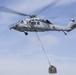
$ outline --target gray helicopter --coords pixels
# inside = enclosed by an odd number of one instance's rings
[[[71,18],[70,22],[67,27],[65,27],[51,23],[49,20],[45,19],[43,19],[35,17],[31,17],[31,18],[24,20],[22,20],[10,26],[10,29],[13,29],[18,31],[23,32],[26,34],[24,35],[28,35],[28,32],[39,32],[52,31],[63,31],[66,36],[67,34],[65,31],[69,32],[70,31],[74,29],[75,27],[76,29],[76,24],[74,24],[74,21],[76,20],[72,19]]]
[[[74,19],[71,19],[70,22],[67,27],[59,26],[61,25],[56,25],[52,23],[48,20],[34,17],[24,20],[22,20],[10,26],[10,29],[13,29],[18,31],[23,32],[26,34],[24,35],[28,35],[28,32],[39,32],[52,31],[63,31],[66,36],[67,34],[65,31],[69,32],[70,31],[74,29],[75,27],[76,29],[76,24],[74,24]]]
[[[74,22],[76,21],[72,18],[70,21],[70,22],[67,27],[62,26],[58,25],[52,23],[47,19],[38,18],[37,15],[30,15],[15,11],[15,10],[10,9],[6,7],[2,7],[4,6],[0,7],[0,11],[3,12],[11,13],[16,14],[23,16],[29,16],[29,18],[24,20],[22,20],[18,22],[13,24],[12,26],[11,24],[9,28],[12,29],[22,32],[24,32],[26,36],[27,34],[28,36],[28,32],[39,32],[52,31],[60,31],[64,32],[65,35],[67,35],[66,31],[67,32],[68,32],[74,29],[75,27],[76,29],[76,24]],[[39,10],[38,14],[45,10],[46,9],[50,6],[52,6],[56,4],[58,2],[54,2],[50,4],[45,7],[40,11]]]

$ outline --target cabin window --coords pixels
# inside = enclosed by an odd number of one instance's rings
[[[36,25],[36,22],[31,22],[31,25]]]
[[[37,25],[40,25],[40,22],[37,22]]]
[[[36,22],[32,21],[29,21],[29,24],[34,25],[36,25]]]

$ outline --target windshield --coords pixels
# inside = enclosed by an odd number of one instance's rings
[[[46,20],[46,23],[51,24],[53,24],[48,20]]]

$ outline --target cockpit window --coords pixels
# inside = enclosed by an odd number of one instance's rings
[[[37,25],[40,25],[40,22],[37,22]]]
[[[51,24],[53,24],[48,20],[46,20],[46,23]]]
[[[22,21],[21,19],[20,23],[24,23],[23,19]]]

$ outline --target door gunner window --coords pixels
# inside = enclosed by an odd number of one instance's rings
[[[32,21],[29,21],[29,24],[34,25],[36,25],[36,22]]]
[[[32,21],[31,23],[32,25],[36,25],[36,22]]]

